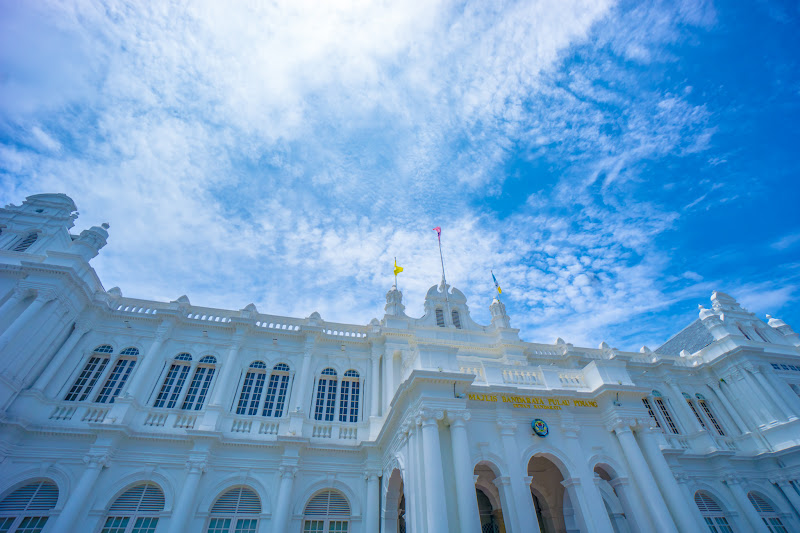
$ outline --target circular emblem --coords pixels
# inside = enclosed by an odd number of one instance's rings
[[[549,431],[548,427],[545,421],[541,419],[535,419],[531,425],[534,433],[540,437],[544,437],[548,435]]]

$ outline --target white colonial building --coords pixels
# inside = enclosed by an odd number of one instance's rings
[[[694,321],[655,351],[623,352],[602,343],[599,348],[576,347],[558,338],[553,344],[523,343],[500,302],[491,303],[491,325],[473,323],[464,294],[437,285],[428,290],[421,319],[406,315],[399,290],[388,291],[385,316],[366,325],[332,324],[315,313],[303,319],[267,315],[250,305],[238,311],[194,306],[185,295],[169,303],[125,298],[117,287],[106,291],[89,262],[107,242],[107,224],[70,234],[77,215],[73,200],[62,194],[41,194],[0,211],[0,532],[155,533],[202,532],[617,532],[800,532],[800,351],[800,337],[778,318],[765,323],[718,291]]]

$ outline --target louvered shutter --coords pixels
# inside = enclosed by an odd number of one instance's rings
[[[759,513],[767,513],[771,514],[775,513],[773,507],[763,498],[759,495],[751,492],[747,495],[750,501]]]
[[[312,498],[305,507],[304,515],[309,516],[349,517],[350,512],[348,500],[340,493],[332,490],[328,490],[319,493]]]
[[[164,509],[165,503],[164,495],[161,489],[155,484],[144,484],[129,489],[117,498],[109,509],[109,514],[115,515],[124,514],[144,514],[159,513]]]
[[[723,513],[722,510],[716,501],[715,501],[705,493],[697,492],[694,498],[696,504],[702,515],[711,514],[719,515]]]
[[[16,490],[10,494],[0,502],[0,515],[6,515],[22,513],[29,511],[48,511],[54,508],[58,499],[58,488],[52,481],[41,481],[26,485]]]
[[[230,490],[225,493],[216,501],[211,510],[211,515],[253,514],[259,514],[261,510],[260,500],[257,494],[251,489],[244,487],[240,487]]]

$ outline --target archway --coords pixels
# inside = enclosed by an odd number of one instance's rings
[[[601,494],[605,508],[609,516],[610,521],[615,533],[630,533],[631,529],[628,523],[628,518],[622,501],[611,482],[617,476],[613,469],[607,465],[601,464],[597,464],[594,468],[594,472],[599,481],[595,479]]]
[[[527,472],[532,479],[530,488],[532,501],[541,533],[568,533],[580,531],[578,519],[568,492],[562,484],[565,478],[559,466],[547,457],[537,455],[531,458],[528,463]]]
[[[473,474],[477,476],[476,487],[476,495],[481,526],[482,533],[506,533],[503,515],[503,507],[501,501],[502,497],[498,488],[494,480],[499,477],[499,472],[494,465],[486,461],[482,461],[475,466]]]
[[[404,485],[401,472],[396,467],[389,477],[386,487],[383,510],[383,530],[387,533],[405,533],[406,529],[406,509],[404,491]]]

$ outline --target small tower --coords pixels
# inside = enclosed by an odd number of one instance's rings
[[[0,249],[23,253],[42,255],[46,251],[66,251],[71,243],[69,231],[78,215],[74,202],[66,194],[39,194],[30,196],[19,206],[10,204],[0,210]]]
[[[402,317],[407,317],[404,311],[405,307],[402,301],[402,292],[397,289],[396,285],[393,285],[391,289],[386,294],[386,299],[385,312],[387,316]]]
[[[506,312],[505,305],[495,297],[490,305],[491,321],[492,325],[495,329],[510,328],[510,319]]]

